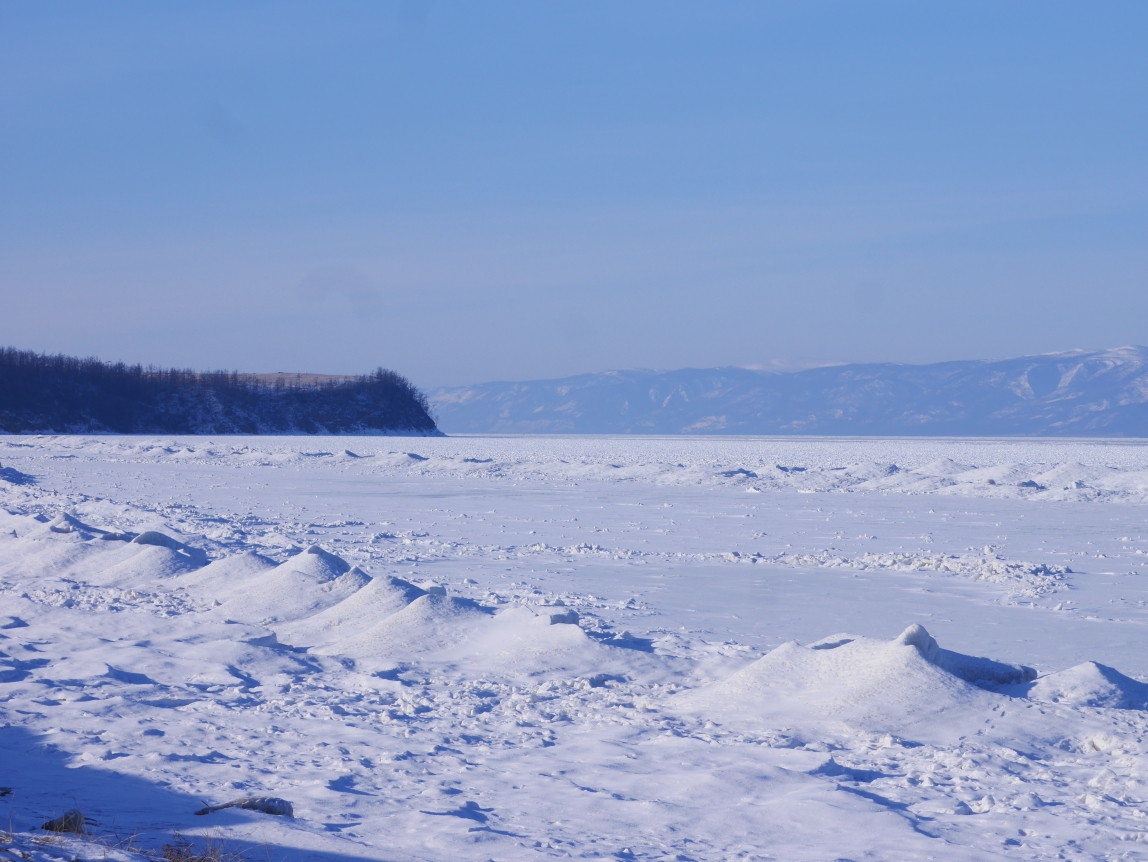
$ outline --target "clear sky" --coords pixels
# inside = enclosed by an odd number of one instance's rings
[[[678,368],[828,360],[921,362],[1148,343],[1148,10],[1146,2],[617,2],[43,3],[0,4],[0,344],[135,362],[250,371],[357,372],[388,365],[423,386],[559,376],[618,367]]]

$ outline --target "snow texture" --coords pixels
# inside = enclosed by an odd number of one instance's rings
[[[2,437],[0,485],[0,803],[11,827],[0,835],[0,852],[37,862],[98,858],[125,862],[214,842],[251,859],[582,859],[1148,859],[1148,661],[1146,657],[1148,444],[1074,442],[485,438],[408,441],[349,439],[321,450],[310,439]]]

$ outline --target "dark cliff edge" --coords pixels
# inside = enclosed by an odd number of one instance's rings
[[[368,375],[344,377],[254,375],[153,368],[0,348],[0,433],[116,434],[377,434],[441,436],[423,394],[401,375],[381,368]]]

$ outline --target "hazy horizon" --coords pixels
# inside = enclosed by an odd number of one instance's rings
[[[495,380],[549,379],[611,368],[741,367],[852,362],[926,363],[1144,343],[1148,170],[1143,155],[1148,6],[784,3],[574,5],[407,3],[373,4],[6,4],[0,11],[0,177],[6,192],[0,215],[0,342],[25,349],[163,366],[341,374],[391,367],[425,389]]]
[[[635,365],[626,367],[594,368],[548,378],[528,378],[473,380],[463,383],[419,386],[425,391],[466,387],[472,385],[495,383],[533,382],[621,372],[642,372],[666,374],[680,371],[734,369],[766,373],[784,374],[849,365],[871,365],[884,364],[918,366],[949,362],[990,363],[1031,357],[1113,352],[1121,350],[1148,350],[1148,346],[1131,344],[1105,348],[1070,348],[1066,350],[1007,356],[969,357],[929,362],[905,362],[887,361],[859,362],[824,360],[774,360],[764,363],[745,365],[686,366],[670,368]],[[179,369],[197,372],[232,372],[251,377],[348,378],[372,374],[374,368],[341,372],[290,368],[270,370],[262,369],[184,366]],[[94,359],[106,362],[122,361],[126,364],[147,367],[164,367],[152,362],[135,360],[110,360],[98,355],[80,356],[62,351],[51,351],[84,359]],[[0,345],[20,350],[25,349],[17,345]]]

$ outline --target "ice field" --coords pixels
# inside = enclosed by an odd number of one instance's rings
[[[213,841],[253,859],[505,860],[559,858],[682,860],[1148,859],[1148,444],[1137,442],[651,438],[222,438],[0,437],[0,852],[12,859],[128,859],[174,844]],[[286,799],[294,817],[232,807],[197,816],[196,811],[249,797]],[[53,835],[38,827],[74,808],[87,817],[87,836]]]

